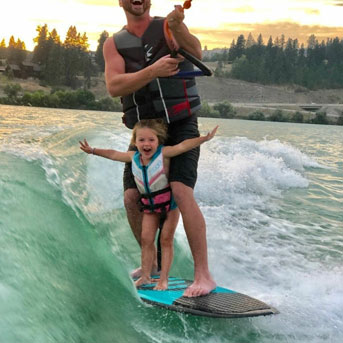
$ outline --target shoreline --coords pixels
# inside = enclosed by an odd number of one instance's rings
[[[315,119],[318,112],[326,118],[328,124],[343,125],[343,89],[327,89],[312,91],[295,86],[279,86],[263,85],[229,78],[209,77],[199,77],[197,80],[197,85],[202,102],[211,108],[218,103],[227,103],[231,104],[235,112],[234,116],[243,119],[251,119],[253,114],[263,114],[265,121],[277,111],[281,111],[284,118],[279,121],[291,121],[291,118],[296,115],[301,115],[304,121],[308,122]],[[92,78],[90,91],[94,97],[94,101],[98,103],[106,98],[107,106],[111,99],[115,102],[116,107],[108,106],[87,108],[85,105],[77,107],[53,106],[35,106],[40,107],[85,109],[94,110],[107,110],[111,111],[120,109],[119,98],[114,98],[110,98],[107,92],[105,82],[103,76]],[[25,80],[16,78],[12,80],[6,80],[5,77],[1,77],[0,98],[4,99],[4,90],[5,84],[19,84],[21,89],[18,93],[21,97],[26,93],[33,93],[38,92],[46,94],[50,94],[55,91],[53,87],[40,85],[39,80],[33,79],[29,79]],[[77,90],[72,90],[65,87],[56,87],[57,90],[68,93],[77,92]],[[218,117],[218,114],[208,116],[211,117]],[[11,103],[14,105],[22,105],[19,103]]]

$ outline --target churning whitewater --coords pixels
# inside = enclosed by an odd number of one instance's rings
[[[249,342],[317,342],[340,343],[343,339],[343,270],[342,266],[343,246],[342,231],[343,167],[341,155],[343,148],[343,128],[332,126],[211,119],[200,118],[200,130],[204,133],[216,125],[220,126],[217,136],[201,148],[198,179],[195,194],[206,219],[210,268],[215,279],[223,286],[255,297],[277,308],[281,313],[275,316],[244,319],[216,319],[197,317],[156,308],[141,303],[128,273],[140,262],[140,252],[128,226],[123,205],[122,164],[85,154],[80,151],[78,141],[86,137],[90,145],[126,150],[132,133],[122,125],[119,113],[0,106],[0,343],[95,342]],[[192,279],[193,268],[191,256],[181,220],[177,228],[175,244],[175,258],[171,274]]]

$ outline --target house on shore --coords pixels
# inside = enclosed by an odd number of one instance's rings
[[[38,64],[26,61],[21,62],[20,64],[16,64],[4,62],[1,59],[0,64],[0,74],[12,74],[14,77],[19,78],[26,79],[30,77],[35,78],[39,78],[41,72],[41,68]]]

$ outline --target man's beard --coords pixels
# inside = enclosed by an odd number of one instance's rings
[[[140,0],[143,6],[142,6],[139,8],[134,8],[133,4],[135,3],[135,0],[131,1],[132,0],[124,0],[122,3],[123,9],[129,13],[135,16],[140,16],[150,9],[151,5],[151,4],[150,0]],[[139,1],[136,2],[139,3]]]

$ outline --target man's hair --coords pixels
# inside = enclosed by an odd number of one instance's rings
[[[163,120],[161,119],[145,119],[147,120],[142,120],[136,123],[133,129],[131,141],[131,144],[135,145],[137,134],[137,130],[143,128],[148,128],[154,131],[158,139],[159,143],[160,144],[164,144],[167,138],[167,126]]]

